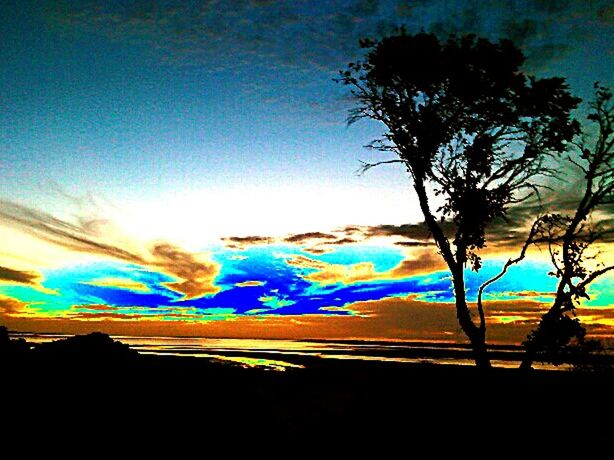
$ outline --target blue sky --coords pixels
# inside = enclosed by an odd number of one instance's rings
[[[79,197],[89,194],[132,212],[143,202],[173,203],[211,194],[219,201],[220,189],[252,189],[255,196],[267,201],[276,190],[291,190],[299,201],[313,200],[328,211],[316,226],[345,224],[400,223],[416,219],[416,208],[405,193],[407,182],[402,170],[384,167],[365,178],[354,175],[359,159],[378,158],[361,147],[382,132],[379,126],[365,121],[348,129],[344,121],[351,104],[343,87],[332,82],[338,70],[359,56],[358,38],[384,34],[397,25],[443,32],[475,32],[495,38],[512,35],[529,56],[527,67],[541,75],[555,74],[567,77],[576,93],[589,97],[593,81],[611,82],[611,39],[607,2],[510,2],[294,1],[214,1],[164,1],[110,2],[84,1],[25,1],[3,6],[0,84],[4,92],[0,141],[0,166],[3,176],[1,196],[56,211],[66,206],[51,189],[58,188]],[[399,197],[378,213],[355,209],[336,223],[325,193],[313,198],[313,187],[335,194],[341,189],[361,200],[381,189]],[[202,226],[204,222],[186,217],[186,222]]]
[[[356,245],[339,242],[353,236],[348,226],[378,227],[421,222],[421,215],[403,168],[381,167],[359,177],[355,173],[360,161],[382,159],[381,154],[362,148],[383,132],[377,123],[364,121],[348,127],[345,120],[352,103],[345,88],[333,81],[338,71],[360,56],[359,38],[383,36],[402,24],[411,32],[426,30],[444,37],[449,33],[475,33],[493,39],[512,38],[527,54],[526,71],[539,76],[565,76],[575,94],[590,99],[594,80],[612,84],[612,6],[606,1],[456,1],[346,0],[330,1],[214,0],[170,1],[25,0],[0,4],[0,104],[0,244],[0,266],[28,273],[26,284],[0,283],[6,311],[43,307],[66,315],[75,304],[136,308],[122,313],[141,314],[140,308],[193,307],[217,317],[275,307],[276,314],[321,313],[320,307],[332,307],[326,315],[353,315],[352,304],[412,296],[412,302],[446,302],[451,299],[438,261],[425,253],[402,250],[393,238],[384,242],[366,237]],[[547,291],[552,283],[538,258],[497,287],[496,292],[509,301],[519,300],[508,292]],[[334,232],[335,245],[309,240],[307,246],[286,245],[283,238],[305,232]],[[234,248],[225,237],[271,237],[267,244]],[[609,306],[611,293],[603,283],[596,286],[595,306]],[[495,247],[489,256],[500,263],[511,249]],[[305,257],[294,263],[278,255],[288,253]],[[414,257],[420,267],[408,269],[402,262]],[[236,283],[262,281],[262,285],[236,287]],[[475,289],[475,277],[468,277],[470,297]],[[548,301],[547,296],[533,295],[535,302]],[[29,225],[13,224],[25,215]],[[425,260],[433,265],[422,271]],[[483,276],[492,268],[488,261]]]

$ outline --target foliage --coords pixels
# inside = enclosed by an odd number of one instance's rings
[[[370,144],[369,148],[396,153],[414,180],[429,182],[444,204],[437,209],[440,219],[450,219],[455,223],[456,231],[453,242],[457,249],[456,260],[462,264],[469,261],[474,269],[480,269],[479,257],[473,253],[485,245],[485,229],[493,219],[505,215],[508,206],[521,201],[537,191],[535,177],[553,174],[546,158],[561,153],[577,131],[578,123],[570,119],[569,113],[580,101],[569,94],[566,83],[560,78],[538,79],[526,76],[520,69],[524,61],[523,53],[506,39],[496,43],[470,35],[450,38],[442,43],[434,35],[422,33],[411,35],[400,29],[398,34],[378,41],[364,39],[360,45],[368,51],[365,60],[350,64],[338,80],[350,87],[359,104],[350,114],[349,123],[365,117],[382,121],[388,130],[383,136]],[[371,168],[375,164],[364,164],[363,170]]]

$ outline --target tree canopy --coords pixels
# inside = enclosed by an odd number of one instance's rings
[[[476,355],[485,354],[485,321],[483,311],[479,309],[480,325],[474,323],[467,307],[463,270],[468,263],[476,271],[481,265],[477,251],[485,246],[485,229],[496,217],[504,217],[509,206],[521,202],[539,191],[538,176],[553,175],[554,167],[548,158],[560,155],[578,131],[580,125],[569,116],[580,100],[570,94],[563,78],[538,78],[522,73],[523,53],[508,39],[496,43],[471,35],[440,40],[433,34],[420,33],[413,35],[400,28],[397,34],[378,40],[364,39],[360,44],[366,51],[365,59],[349,64],[337,80],[350,87],[357,104],[348,117],[350,124],[364,117],[382,122],[386,129],[382,137],[373,141],[368,147],[395,154],[398,158],[363,164],[363,171],[383,163],[403,163],[411,177],[425,221],[452,275],[459,323],[473,344]],[[446,235],[440,222],[447,219],[454,223],[454,235]],[[432,205],[434,195],[444,204]]]

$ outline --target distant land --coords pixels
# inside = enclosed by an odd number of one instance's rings
[[[583,420],[574,429],[576,433],[604,439],[611,434],[607,424],[597,424],[598,417],[612,409],[613,367],[607,367],[570,371],[535,370],[529,373],[507,368],[496,368],[486,375],[473,366],[440,365],[426,360],[444,353],[450,356],[464,348],[445,344],[397,344],[406,355],[419,351],[425,360],[407,363],[383,359],[322,359],[308,347],[292,356],[280,352],[243,353],[254,358],[286,360],[303,366],[285,366],[285,372],[271,372],[268,366],[228,365],[229,361],[181,355],[144,354],[100,332],[39,343],[30,350],[6,353],[7,334],[3,338],[0,362],[3,372],[2,390],[14,396],[4,404],[13,420],[25,420],[33,411],[55,414],[54,419],[65,422],[87,408],[86,418],[91,429],[101,429],[102,422],[92,417],[92,413],[112,414],[115,421],[114,430],[129,429],[144,431],[154,419],[156,431],[167,430],[191,414],[199,414],[198,429],[222,439],[238,436],[254,439],[273,433],[278,442],[293,442],[328,433],[334,440],[367,438],[362,442],[373,443],[388,440],[394,444],[410,434],[419,443],[441,438],[462,439],[474,432],[473,423],[451,424],[458,413],[469,409],[470,422],[482,423],[480,430],[489,435],[512,429],[535,433],[542,437],[557,434],[560,428],[545,421],[559,417],[563,420]],[[362,357],[367,353],[363,347],[372,347],[379,351],[370,355],[378,357],[384,344],[349,341],[341,345],[356,348]],[[185,425],[186,433],[197,433],[196,425]],[[319,342],[329,353],[334,344]],[[299,347],[310,343],[302,341],[293,343]],[[581,395],[581,401],[574,399],[572,395]],[[11,342],[26,343],[22,338]]]

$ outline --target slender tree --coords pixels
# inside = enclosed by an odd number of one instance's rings
[[[452,276],[458,322],[470,341],[477,367],[490,368],[486,345],[486,324],[483,308],[478,308],[479,321],[475,321],[467,304],[464,271],[467,266],[477,271],[482,265],[477,251],[486,245],[485,230],[492,220],[505,215],[507,207],[525,200],[538,191],[536,177],[553,174],[547,158],[561,154],[579,127],[568,114],[580,101],[570,95],[565,81],[560,78],[538,79],[526,75],[519,70],[525,59],[522,52],[506,39],[496,43],[471,35],[450,38],[443,43],[435,35],[423,33],[411,35],[400,29],[397,34],[378,40],[362,40],[361,47],[367,50],[365,58],[341,71],[338,81],[350,87],[357,104],[350,113],[349,124],[366,117],[382,122],[386,129],[383,137],[372,142],[368,147],[395,154],[397,158],[362,164],[362,172],[383,163],[402,163],[408,172],[427,226]],[[445,234],[442,222],[447,219],[453,223],[454,234]]]
[[[611,239],[614,234],[609,217],[599,217],[597,212],[614,203],[614,109],[611,90],[595,83],[596,94],[587,119],[597,127],[592,145],[587,141],[588,133],[573,143],[577,149],[566,158],[572,167],[582,175],[581,195],[575,209],[567,214],[556,213],[543,215],[536,220],[519,256],[509,260],[500,274],[485,283],[480,289],[479,302],[485,287],[502,277],[509,266],[524,259],[528,247],[532,244],[547,247],[553,269],[550,274],[558,279],[554,301],[550,308],[542,317],[537,327],[529,335],[524,343],[526,353],[520,367],[524,369],[530,369],[534,361],[540,354],[550,361],[559,362],[576,348],[590,349],[596,344],[585,339],[586,331],[575,314],[575,310],[583,299],[590,298],[587,291],[590,284],[613,269],[614,265],[606,265],[600,256],[599,244]]]

